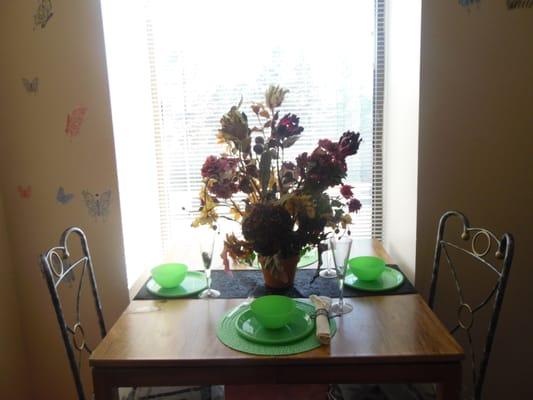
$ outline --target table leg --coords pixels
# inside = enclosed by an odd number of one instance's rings
[[[93,368],[92,372],[93,376],[93,386],[94,396],[95,400],[119,400],[118,388],[111,383],[107,377],[107,376],[100,372],[97,368]]]
[[[441,381],[437,383],[437,400],[461,400],[461,392],[462,376],[461,363],[456,363],[450,371]]]

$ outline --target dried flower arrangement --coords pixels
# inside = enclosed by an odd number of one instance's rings
[[[326,238],[325,228],[332,230],[345,229],[352,222],[350,213],[359,211],[361,204],[352,191],[352,187],[343,183],[347,173],[346,157],[357,154],[361,141],[360,134],[350,131],[344,132],[337,141],[322,139],[311,153],[303,152],[293,161],[285,161],[285,149],[289,148],[300,138],[304,130],[295,114],[288,113],[279,118],[279,109],[289,91],[278,86],[270,86],[265,93],[265,100],[261,103],[252,103],[251,109],[259,125],[251,127],[246,114],[240,110],[243,100],[222,117],[220,130],[217,135],[218,142],[225,145],[225,152],[218,156],[208,155],[201,170],[203,185],[200,193],[201,207],[193,226],[208,224],[216,227],[218,218],[226,218],[241,223],[243,235],[233,233],[226,236],[222,256],[226,268],[229,268],[229,258],[241,262],[251,263],[257,254],[263,270],[270,270],[275,274],[281,274],[285,264],[283,260],[298,260],[299,256]],[[331,188],[340,186],[339,195],[331,196],[326,192]],[[222,208],[226,210],[225,215],[216,211]]]

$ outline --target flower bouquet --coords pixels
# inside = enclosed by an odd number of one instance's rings
[[[249,122],[246,114],[240,110],[243,100],[222,117],[220,129],[217,134],[218,142],[225,145],[225,151],[219,156],[209,155],[201,168],[203,183],[200,194],[201,205],[198,216],[193,222],[193,226],[208,224],[215,227],[219,218],[225,218],[241,224],[241,232],[226,234],[222,255],[225,269],[229,269],[229,258],[239,262],[252,263],[256,256],[265,275],[265,283],[272,287],[287,287],[292,285],[299,257],[326,238],[326,231],[347,230],[352,218],[349,213],[359,211],[362,203],[354,197],[351,186],[343,184],[347,171],[346,158],[357,153],[361,141],[360,134],[349,131],[343,133],[337,142],[327,139],[319,140],[316,148],[311,153],[303,152],[293,161],[285,160],[285,150],[297,142],[304,130],[295,114],[287,113],[280,118],[279,109],[288,91],[278,86],[271,86],[266,90],[264,103],[252,103],[251,110],[254,115],[254,126]],[[333,187],[339,187],[338,195],[329,195]]]

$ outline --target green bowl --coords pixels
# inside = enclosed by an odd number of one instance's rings
[[[155,267],[151,270],[151,274],[156,283],[162,287],[167,289],[174,288],[178,286],[182,283],[186,276],[187,271],[188,267],[184,264],[178,263],[169,263],[165,264],[162,264]]]
[[[379,278],[385,269],[385,261],[377,257],[371,256],[362,256],[350,259],[348,262],[350,269],[355,276],[362,281],[373,281]]]
[[[279,329],[286,325],[292,318],[296,309],[295,301],[291,298],[285,296],[275,295],[268,295],[255,299],[250,306],[252,312],[259,322],[267,329]]]

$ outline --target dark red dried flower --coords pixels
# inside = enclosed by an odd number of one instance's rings
[[[284,139],[292,136],[301,134],[304,128],[299,126],[299,118],[295,115],[289,113],[280,119],[277,128],[274,133],[275,137],[280,139]]]
[[[354,187],[350,185],[342,185],[340,189],[340,192],[343,197],[347,199],[349,199],[353,197],[353,193],[351,189]]]
[[[303,176],[305,174],[305,170],[308,164],[308,154],[309,153],[305,152],[296,157],[296,164],[299,169],[299,173]]]
[[[354,198],[347,203],[349,212],[356,212],[356,213],[361,209],[362,205],[360,201],[358,199]]]
[[[293,228],[293,224],[290,214],[282,207],[269,204],[255,204],[248,215],[244,219],[242,223],[242,232],[246,240],[252,243],[253,249],[260,254],[264,256],[271,256],[281,250],[282,246],[286,245]]]
[[[338,144],[337,143],[333,143],[331,140],[327,139],[321,139],[320,141],[319,139],[318,145],[326,150],[331,153],[336,153]]]
[[[224,181],[215,183],[209,187],[209,191],[214,195],[220,198],[226,199],[231,197],[235,193],[239,191],[239,186],[231,181],[225,180]]]
[[[347,156],[356,154],[359,148],[359,146],[362,140],[360,137],[360,133],[355,133],[351,131],[345,131],[341,137],[338,144],[338,148],[339,154],[343,157],[347,157]]]
[[[238,164],[238,160],[234,158],[222,157],[217,157],[212,155],[207,157],[202,167],[201,172],[202,177],[206,178],[210,178],[219,179],[225,178],[227,179],[231,177],[236,168]]]

